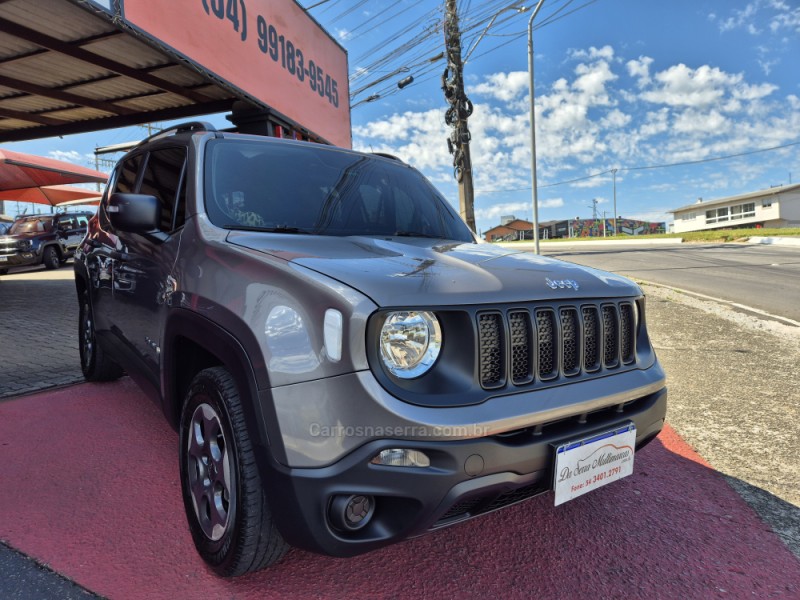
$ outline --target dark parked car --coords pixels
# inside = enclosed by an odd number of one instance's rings
[[[91,381],[114,379],[126,371],[159,406],[180,437],[179,454],[183,499],[192,536],[200,555],[221,575],[238,575],[276,562],[290,545],[335,556],[353,556],[553,491],[556,505],[631,473],[635,452],[660,433],[666,413],[665,377],[647,335],[644,298],[637,284],[615,275],[477,241],[445,199],[415,170],[399,160],[315,144],[221,132],[202,124],[190,124],[150,137],[123,158],[113,172],[97,216],[76,255],[75,268],[80,310],[80,354],[84,376]]]
[[[14,267],[43,264],[48,269],[56,269],[72,257],[76,248],[86,234],[89,220],[93,214],[86,212],[63,213],[25,216],[17,218],[5,234],[0,236],[0,274],[6,274],[9,268]]]

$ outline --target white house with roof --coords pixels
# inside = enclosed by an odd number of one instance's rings
[[[673,231],[677,233],[717,229],[761,226],[767,228],[800,227],[800,183],[776,187],[745,194],[707,201],[699,200],[695,203],[669,211],[674,215]]]

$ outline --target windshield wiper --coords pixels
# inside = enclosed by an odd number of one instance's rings
[[[258,231],[263,231],[262,227],[242,225],[236,224],[230,224],[221,226],[223,229],[230,230]]]
[[[260,228],[260,230],[268,232],[287,233],[292,233],[307,234],[311,232],[301,228],[285,226],[278,226],[276,227],[268,227]]]
[[[407,231],[400,230],[395,232],[392,236],[401,237],[416,237],[436,239],[443,239],[443,236],[439,235],[429,234],[423,233],[421,232]]]
[[[274,227],[256,226],[232,224],[223,226],[224,229],[231,230],[256,231],[259,232],[281,233],[298,234],[311,234],[307,230],[295,227],[281,226]]]

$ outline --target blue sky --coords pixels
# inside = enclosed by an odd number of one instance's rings
[[[596,199],[599,213],[613,214],[611,169],[616,169],[618,214],[653,221],[671,220],[667,211],[689,203],[800,181],[800,2],[796,0],[594,0],[544,0],[535,31],[535,90],[540,220],[592,217],[592,201]],[[443,50],[441,2],[430,0],[330,0],[309,11],[348,50],[352,91],[369,85],[353,99],[352,121],[355,149],[391,152],[423,171],[456,207],[459,202],[446,142],[450,130],[444,121],[446,105],[438,80],[445,63],[426,61]],[[534,5],[530,2],[459,0],[465,49],[470,48],[495,13],[497,17],[464,66],[468,95],[476,107],[469,121],[476,193],[475,212],[479,231],[499,223],[500,215],[531,216],[530,144],[526,25],[530,14],[501,8]],[[93,165],[93,147],[142,138],[143,128],[125,129],[6,145],[12,149]],[[410,74],[416,83],[398,91],[394,82]],[[220,114],[209,119],[219,126],[229,126]],[[312,6],[320,0],[301,0],[301,5]],[[694,163],[680,166],[647,168],[676,163]],[[363,102],[369,95],[381,95],[371,102]]]

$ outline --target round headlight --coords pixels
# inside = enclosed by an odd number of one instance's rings
[[[380,334],[380,354],[386,368],[396,377],[409,379],[421,376],[432,367],[439,355],[442,338],[439,323],[434,314],[429,312],[404,311],[389,313],[386,317]]]

